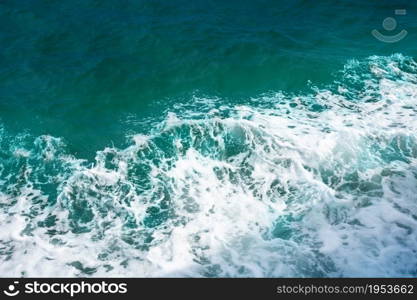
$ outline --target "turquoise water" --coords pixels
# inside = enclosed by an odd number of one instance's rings
[[[411,1],[198,1],[93,1],[20,0],[0,2],[0,97],[0,270],[4,276],[110,276],[240,277],[417,276],[417,35],[416,4]],[[408,36],[395,43],[378,41],[370,32],[375,29],[389,37],[406,30]],[[387,30],[382,21],[390,17],[397,21],[395,30]],[[395,9],[406,9],[406,14],[395,14]]]

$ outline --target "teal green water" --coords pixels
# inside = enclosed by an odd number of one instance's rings
[[[1,271],[6,276],[211,276],[250,277],[279,276],[415,276],[417,271],[417,197],[417,127],[416,6],[413,1],[226,1],[94,1],[21,0],[0,2],[0,142],[0,221],[4,232],[0,237]],[[384,43],[372,35],[374,29],[389,37],[406,30],[408,35],[396,43]],[[387,17],[396,18],[396,29],[388,30],[382,24]],[[406,14],[395,14],[395,9],[406,9]]]
[[[344,1],[337,5],[330,1],[322,1],[318,4],[305,1],[292,1],[285,3],[266,1],[252,2],[196,1],[193,5],[181,0],[167,4],[160,1],[20,1],[1,4],[1,27],[5,29],[1,35],[1,117],[14,133],[29,129],[34,135],[49,134],[67,139],[74,151],[84,157],[91,157],[95,151],[113,142],[123,143],[127,129],[141,130],[125,123],[131,117],[140,120],[154,116],[178,101],[186,101],[194,94],[223,97],[235,103],[244,103],[247,99],[266,92],[283,90],[291,92],[306,91],[310,80],[314,85],[332,82],[334,73],[341,69],[349,58],[363,59],[371,55],[387,55],[398,52],[412,56],[416,49],[415,22],[411,11],[407,16],[398,17],[401,26],[409,31],[409,38],[397,44],[383,44],[370,35],[371,29],[381,29],[383,18],[393,16],[393,10],[402,6],[399,1]],[[409,9],[412,2],[403,1]]]

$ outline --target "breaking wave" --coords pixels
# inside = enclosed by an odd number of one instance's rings
[[[70,154],[63,139],[51,136],[11,135],[3,128],[0,134],[0,268],[2,276],[78,276],[191,277],[374,276],[417,276],[417,64],[409,57],[394,55],[389,57],[374,57],[361,61],[350,61],[338,74],[333,84],[304,95],[288,95],[283,92],[259,96],[240,106],[225,105],[220,99],[195,97],[187,103],[170,108],[164,120],[155,122],[147,135],[132,135],[130,146],[124,149],[109,147],[97,152],[94,163]]]

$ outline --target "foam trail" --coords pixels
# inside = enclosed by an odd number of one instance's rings
[[[26,135],[11,137],[3,130],[1,135],[0,194],[0,245],[1,271],[4,276],[149,276],[239,277],[290,276],[417,276],[417,262],[417,65],[412,59],[398,55],[387,57],[372,57],[362,62],[350,61],[333,85],[306,95],[288,96],[283,93],[261,96],[241,106],[224,106],[219,99],[194,99],[189,103],[172,108],[163,122],[156,124],[150,135],[133,135],[131,145],[125,149],[110,147],[97,152],[95,164],[70,156],[62,139],[47,136],[33,137]]]

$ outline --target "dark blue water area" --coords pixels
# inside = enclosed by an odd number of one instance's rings
[[[305,93],[314,85],[330,84],[348,59],[362,59],[371,55],[386,55],[397,53],[414,56],[417,49],[416,34],[417,22],[415,1],[305,1],[201,1],[95,1],[91,0],[59,1],[1,1],[0,9],[0,119],[4,126],[13,133],[28,131],[35,135],[48,134],[65,138],[73,151],[83,156],[92,156],[96,150],[110,143],[123,144],[127,132],[144,132],[148,130],[142,121],[160,117],[161,111],[170,109],[175,103],[189,101],[193,94],[222,98],[224,102],[241,104],[264,93],[282,91],[290,93]],[[389,36],[405,28],[409,34],[403,41],[392,44],[380,42],[370,34],[374,28]],[[383,31],[382,21],[393,16],[399,23],[394,33]],[[407,15],[395,16],[395,9],[407,9]],[[133,117],[137,121],[127,124],[126,120]]]

